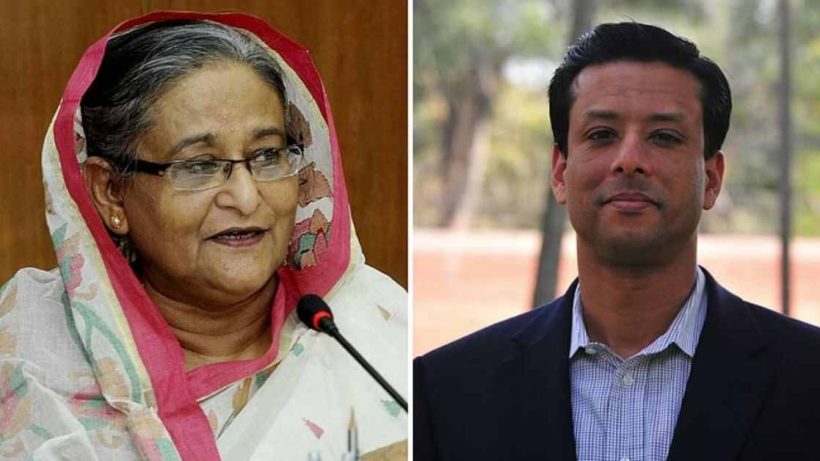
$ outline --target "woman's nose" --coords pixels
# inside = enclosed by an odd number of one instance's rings
[[[235,208],[243,215],[250,215],[256,210],[261,202],[258,186],[247,165],[243,163],[235,163],[233,167],[232,171],[216,197],[216,202],[218,206],[225,208]]]

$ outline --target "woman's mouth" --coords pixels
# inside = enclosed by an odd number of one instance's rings
[[[262,239],[266,231],[263,229],[256,228],[238,229],[234,228],[223,231],[208,238],[216,243],[233,247],[242,247],[255,245],[257,243]]]

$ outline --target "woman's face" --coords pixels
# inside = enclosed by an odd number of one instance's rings
[[[129,231],[145,281],[155,289],[175,300],[213,309],[243,301],[265,287],[285,258],[294,223],[299,181],[295,176],[269,182],[256,182],[243,164],[234,164],[232,176],[222,186],[200,191],[176,191],[167,178],[139,173],[124,190],[124,211]],[[153,127],[140,139],[137,150],[140,159],[159,163],[190,159],[244,159],[261,150],[286,146],[282,97],[252,69],[244,64],[224,61],[205,65],[177,81],[164,91],[149,112]]]

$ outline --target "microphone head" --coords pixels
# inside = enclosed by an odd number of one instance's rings
[[[322,298],[314,294],[306,294],[298,301],[297,308],[297,313],[300,320],[309,327],[318,331],[325,331],[328,322],[321,322],[322,319],[329,319],[332,326],[333,320],[333,316],[329,307]]]

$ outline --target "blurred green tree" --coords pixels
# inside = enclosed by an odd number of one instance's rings
[[[422,226],[447,226],[536,228],[548,197],[551,138],[545,92],[553,69],[565,51],[575,2],[568,0],[476,0],[456,2],[414,1],[414,156],[415,224]],[[725,186],[717,208],[703,217],[703,232],[775,233],[777,229],[777,163],[779,156],[776,93],[778,71],[776,2],[772,0],[612,0],[599,3],[595,22],[634,20],[658,24],[695,41],[704,53],[722,66],[732,85],[735,105],[730,132],[724,147],[728,160]],[[809,0],[793,0],[794,19],[795,232],[799,235],[820,235],[820,79],[820,3]]]
[[[414,2],[414,138],[416,146],[414,156],[418,169],[414,184],[426,211],[417,209],[423,222],[447,226],[469,227],[480,196],[486,161],[495,145],[491,145],[488,121],[493,112],[499,90],[502,70],[510,57],[543,54],[545,44],[554,43],[555,35],[550,20],[554,13],[548,1],[476,0],[469,2],[433,2],[418,0]],[[429,208],[427,196],[437,204]],[[434,185],[433,176],[439,176]]]

